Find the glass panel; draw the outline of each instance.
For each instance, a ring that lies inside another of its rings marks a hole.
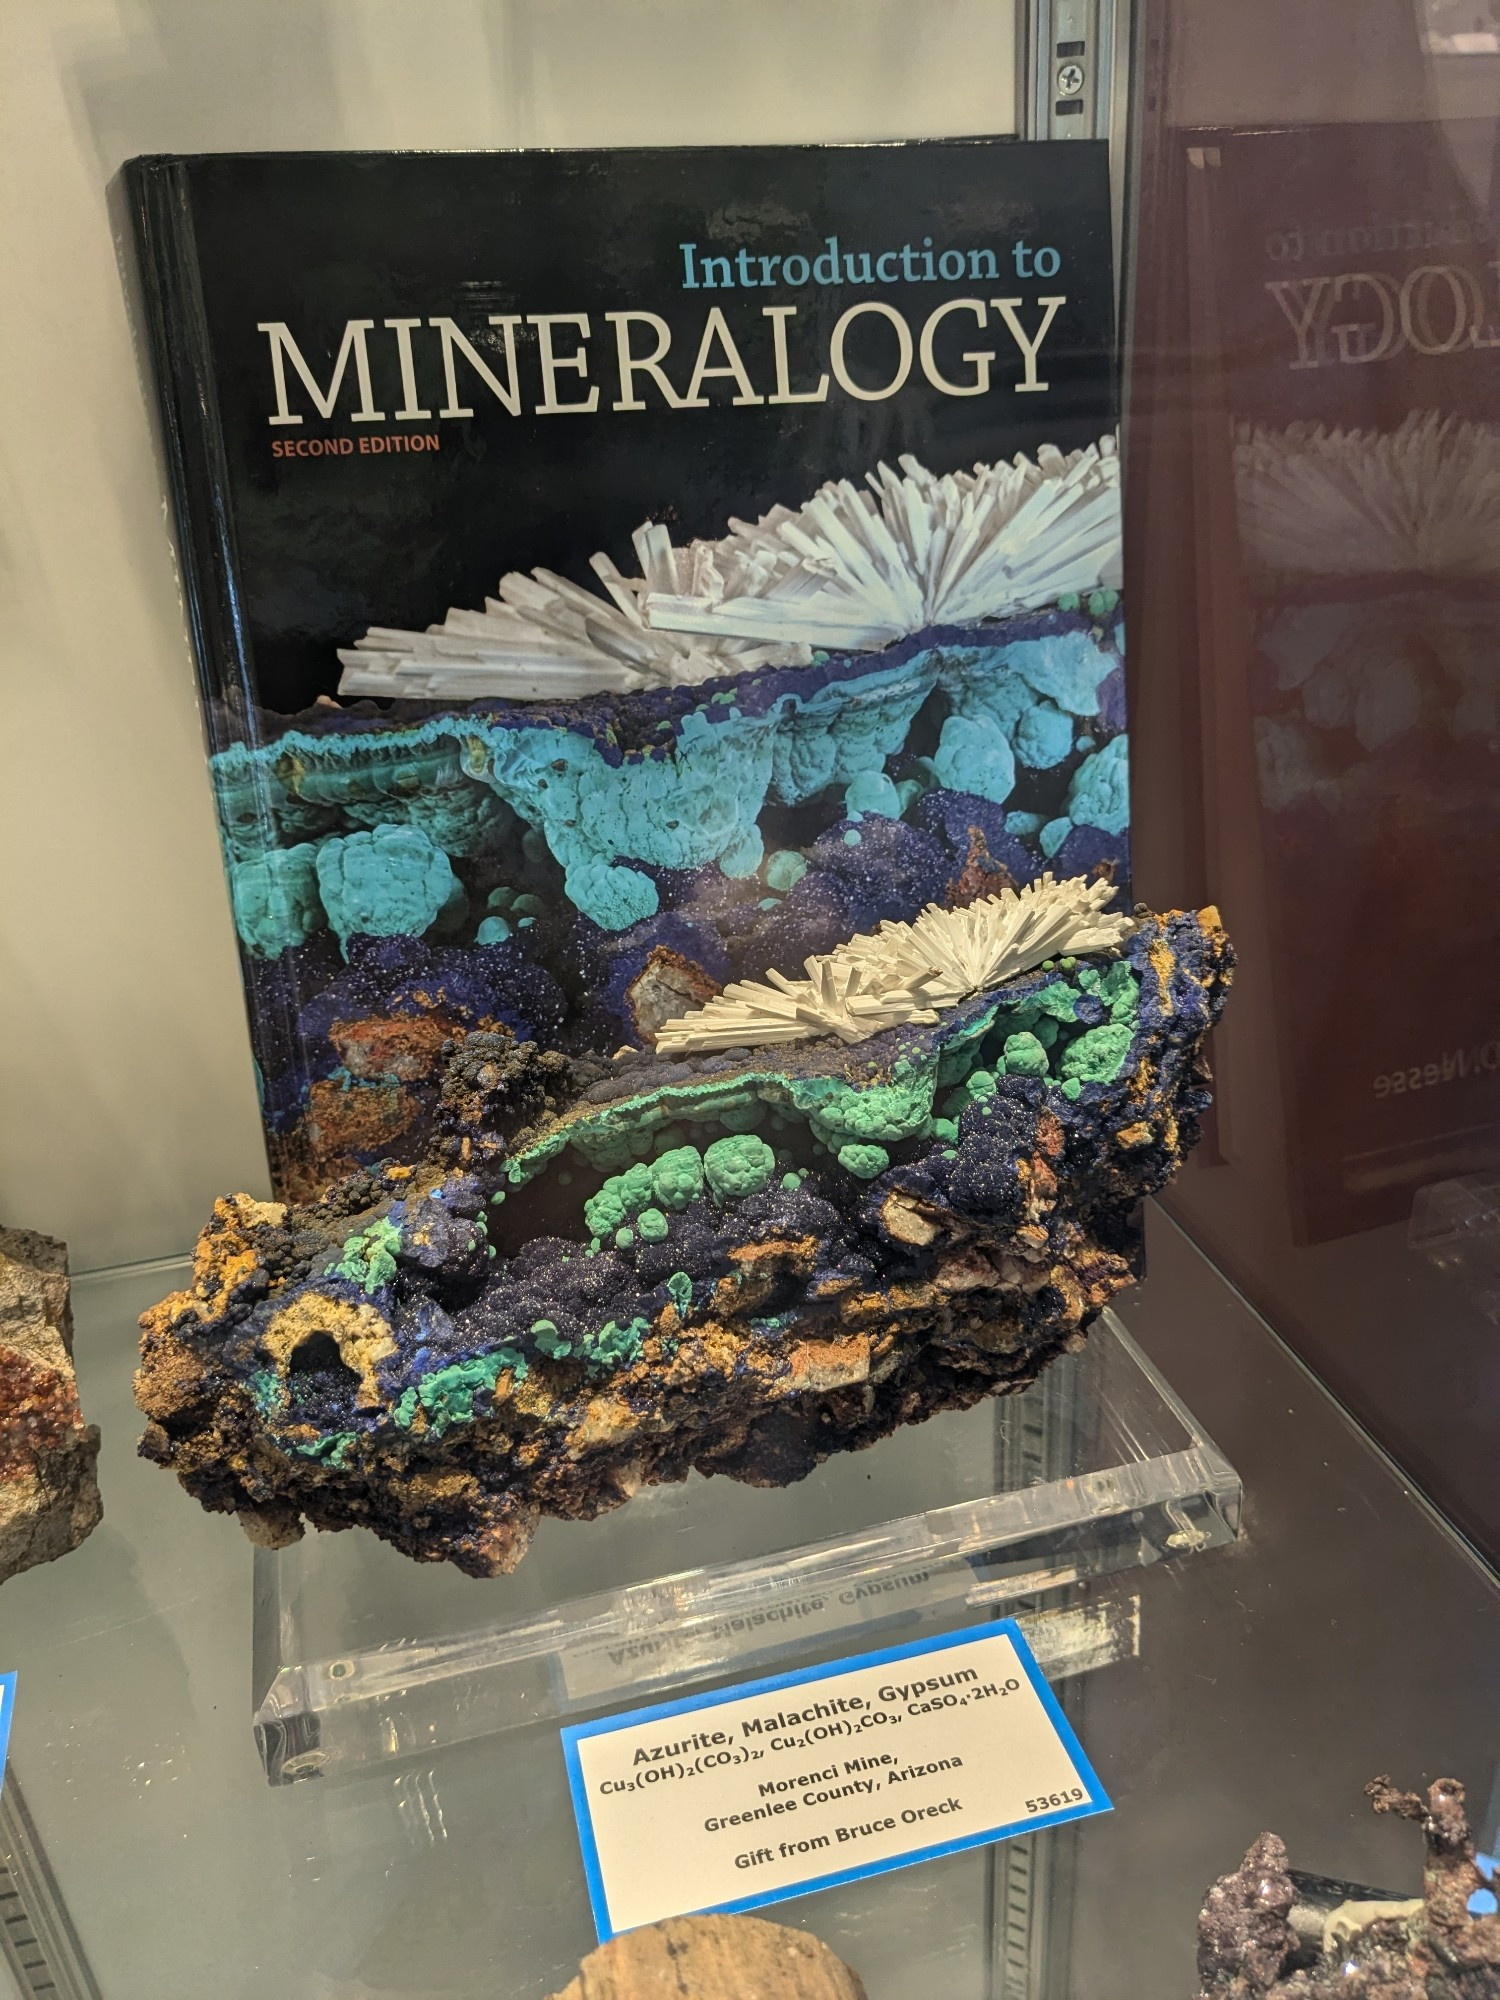
[[[1217,1037],[1218,1100],[1213,1131],[1169,1200],[1175,1211],[1476,1543],[1500,1551],[1493,1172],[1500,1160],[1499,923],[1492,886],[1500,823],[1500,268],[1495,229],[1499,65],[1491,13],[1479,5],[1178,6],[1164,0],[1142,21],[1139,176],[1132,211],[1127,566],[1137,693],[1137,884],[1149,901],[1219,901],[1242,959],[1237,989]]]

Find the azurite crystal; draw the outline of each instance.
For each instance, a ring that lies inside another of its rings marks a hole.
[[[1173,1173],[1209,1100],[1201,1045],[1222,1004],[1233,958],[1215,912],[1138,917],[1120,951],[1054,961],[940,1012],[848,1045],[829,1038],[671,1060],[642,1051],[570,1057],[492,1034],[456,1045],[431,1148],[420,1161],[361,1170],[303,1206],[223,1199],[198,1246],[193,1284],[145,1315],[138,1400],[150,1421],[141,1446],[208,1508],[236,1511],[253,1538],[276,1546],[316,1527],[367,1526],[411,1555],[488,1575],[516,1566],[540,1513],[588,1519],[646,1483],[717,1471],[757,1485],[794,1481],[834,1451],[867,1445],[902,1424],[1028,1384],[1133,1276],[1135,1204]]]

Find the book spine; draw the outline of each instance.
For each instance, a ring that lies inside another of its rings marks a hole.
[[[210,751],[254,738],[256,710],[230,511],[230,490],[196,250],[190,191],[184,163],[168,159],[137,159],[125,167],[124,184],[135,241],[140,301],[150,350],[168,484],[182,566],[182,579]]]
[[[228,475],[196,249],[190,191],[185,163],[169,159],[137,159],[124,169],[123,187],[135,244],[137,296],[151,357],[163,457],[179,552],[179,566],[199,687],[206,745],[211,757],[230,747],[256,741],[259,723],[238,575]],[[276,1050],[298,1049],[295,1005],[283,987],[241,948],[240,955],[250,1038],[264,1114],[263,1076],[277,1073]],[[229,833],[216,783],[214,802],[229,887]],[[304,1091],[309,1083],[305,1064],[295,1065]],[[270,819],[269,800],[260,809]]]

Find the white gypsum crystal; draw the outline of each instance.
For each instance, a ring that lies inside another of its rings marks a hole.
[[[641,575],[627,578],[603,553],[591,559],[605,596],[546,570],[506,575],[482,611],[450,610],[442,624],[418,633],[375,627],[343,651],[340,694],[462,699],[493,696],[527,701],[697,683],[765,665],[806,665],[816,646],[868,651],[935,624],[969,624],[1052,603],[1064,594],[1119,585],[1121,573],[1119,489],[1115,439],[1108,435],[1096,446],[1066,454],[1044,445],[1036,455],[939,476],[904,456],[900,475],[882,463],[861,489],[848,480],[829,482],[798,511],[779,505],[753,524],[734,520],[726,538],[674,548],[664,525],[646,522],[632,537]]]
[[[878,963],[899,984],[919,988],[926,1004],[944,1009],[1062,954],[1079,955],[1115,948],[1131,927],[1130,917],[1103,913],[1115,890],[1109,881],[1073,878],[1059,883],[1045,873],[1036,882],[950,911],[930,903],[912,923],[886,921],[875,933],[855,937],[839,948],[839,953],[862,964]]]
[[[1115,890],[1109,881],[1075,878],[1059,883],[1046,873],[1033,883],[950,911],[930,903],[912,923],[887,921],[874,932],[854,936],[828,954],[807,958],[801,981],[771,970],[764,981],[734,982],[702,1008],[664,1023],[654,1038],[658,1054],[677,1054],[757,1046],[830,1034],[854,1043],[895,1025],[934,1022],[938,1013],[1060,955],[1086,955],[1116,948],[1130,931],[1133,919],[1104,912]]]

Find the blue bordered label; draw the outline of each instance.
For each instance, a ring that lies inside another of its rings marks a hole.
[[[0,1789],[4,1783],[12,1711],[14,1703],[17,1677],[15,1671],[0,1674]]]
[[[668,1916],[708,1911],[740,1912],[1112,1809],[1111,1804],[1014,1620],[1006,1620],[562,1729],[562,1739],[596,1927],[601,1941]]]

